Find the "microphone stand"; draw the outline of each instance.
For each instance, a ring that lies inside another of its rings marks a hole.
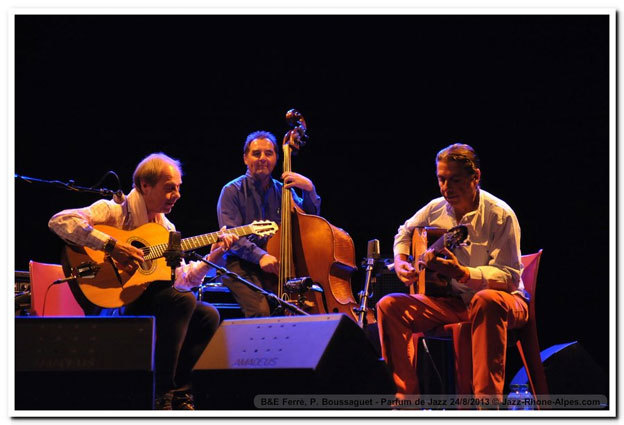
[[[216,270],[217,277],[224,275],[234,279],[242,283],[251,289],[265,296],[276,303],[282,308],[285,308],[299,315],[309,315],[309,314],[296,306],[289,303],[276,296],[274,293],[269,292],[236,274],[236,273],[229,270],[224,267],[219,266],[201,256],[195,252],[187,252],[185,255],[187,258],[203,262]]]
[[[52,185],[66,189],[72,191],[86,193],[91,193],[98,194],[103,197],[112,197],[116,195],[123,193],[121,190],[115,191],[105,188],[101,188],[85,187],[76,185],[74,180],[69,180],[68,184],[57,180],[46,180],[15,174],[14,176],[29,183],[42,183]]]
[[[354,311],[358,313],[358,325],[362,328],[364,328],[364,322],[366,314],[369,309],[367,306],[368,299],[372,297],[372,293],[370,293],[370,285],[375,265],[379,256],[379,240],[371,240],[368,244],[368,254],[366,260],[366,267],[365,284],[363,290],[358,294],[360,297],[360,304],[358,308],[354,308]]]
[[[376,260],[375,258],[366,258],[366,267],[365,284],[363,290],[359,292],[360,299],[360,303],[359,307],[354,309],[358,314],[358,324],[362,329],[364,326],[364,320],[366,316],[366,312],[370,309],[367,306],[368,299],[372,297],[373,293],[370,293],[370,285],[373,271]]]

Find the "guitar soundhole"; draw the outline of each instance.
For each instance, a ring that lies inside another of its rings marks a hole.
[[[149,274],[153,272],[155,268],[155,264],[153,260],[149,260],[141,263],[140,267],[139,267],[138,271],[143,274]],[[129,241],[131,245],[137,248],[142,249],[145,255],[149,254],[149,249],[144,249],[147,245],[146,243],[137,238]]]

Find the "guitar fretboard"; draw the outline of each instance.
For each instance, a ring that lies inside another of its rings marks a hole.
[[[220,231],[219,231],[187,238],[181,240],[181,247],[182,251],[188,251],[204,247],[217,242],[219,238]],[[169,245],[165,243],[166,244],[159,244],[142,248],[145,260],[151,260],[159,258],[163,256]],[[235,234],[240,237],[254,233],[253,226],[251,225],[246,225],[227,229],[222,233],[228,233]]]

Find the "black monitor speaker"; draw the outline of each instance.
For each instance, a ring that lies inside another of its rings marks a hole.
[[[202,409],[253,409],[259,406],[253,402],[256,395],[333,394],[394,394],[395,388],[387,366],[378,355],[361,328],[345,315],[340,314],[318,315],[228,320],[223,322],[195,366],[193,373],[193,383],[196,407]]]
[[[136,410],[153,408],[154,384],[153,350],[154,338],[154,317],[17,317],[15,321],[15,410]]]

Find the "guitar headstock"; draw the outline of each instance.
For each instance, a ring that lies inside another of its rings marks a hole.
[[[444,238],[444,246],[451,251],[452,251],[456,248],[466,240],[468,236],[468,232],[467,227],[463,225],[459,225],[450,229],[445,233]]]
[[[250,225],[254,234],[264,237],[273,235],[278,231],[278,226],[275,222],[268,220],[255,220]]]

